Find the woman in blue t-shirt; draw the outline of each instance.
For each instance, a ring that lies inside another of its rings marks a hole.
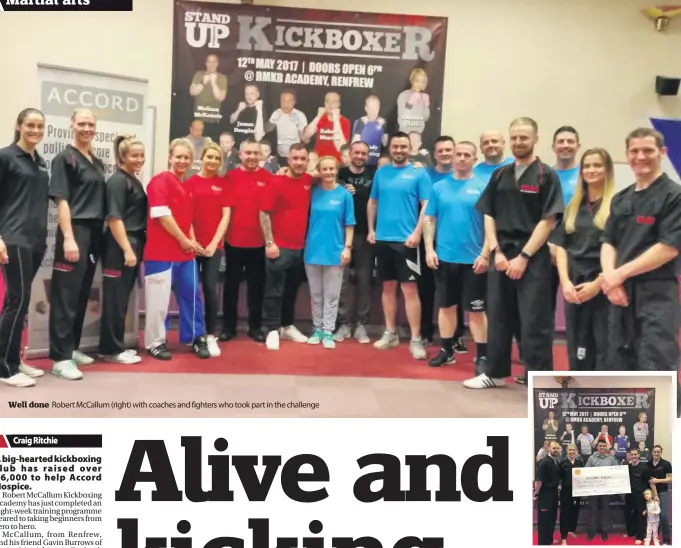
[[[337,183],[338,163],[335,157],[325,156],[320,159],[318,166],[321,182],[312,189],[310,212],[304,255],[305,266],[311,298],[311,307],[314,331],[307,344],[322,344],[329,349],[336,347],[332,337],[335,327],[344,266],[350,263],[355,220],[353,199],[351,193]]]

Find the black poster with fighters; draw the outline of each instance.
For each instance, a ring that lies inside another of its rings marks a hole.
[[[600,440],[605,441],[609,452],[620,462],[624,461],[629,449],[639,449],[641,461],[646,462],[651,458],[651,453],[654,443],[654,428],[655,388],[563,388],[553,389],[534,389],[534,452],[536,457],[540,457],[549,441],[557,440],[563,448],[563,456],[569,444],[575,444],[584,463],[595,450],[595,444]]]
[[[310,171],[314,170],[319,157],[330,155],[346,161],[350,142],[361,140],[370,146],[370,164],[375,164],[392,132],[400,130],[410,134],[412,146],[417,153],[433,142],[441,130],[447,18],[391,14],[177,1],[175,7],[170,138],[188,137],[195,146],[196,156],[208,139],[220,143],[228,168],[238,164],[237,148],[245,139],[260,141],[263,167],[273,172],[279,168],[293,143],[305,142],[311,150]]]

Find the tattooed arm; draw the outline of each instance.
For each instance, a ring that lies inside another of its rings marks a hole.
[[[436,218],[432,216],[425,216],[425,219],[423,225],[424,242],[427,253],[434,251],[434,240],[436,229]]]

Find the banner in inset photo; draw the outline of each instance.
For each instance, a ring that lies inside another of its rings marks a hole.
[[[69,119],[76,108],[84,108],[94,111],[97,121],[96,134],[93,143],[93,152],[104,164],[108,178],[115,169],[113,142],[119,134],[145,136],[145,120],[146,98],[148,83],[142,80],[82,70],[38,64],[38,82],[40,87],[41,109],[46,117],[45,136],[38,150],[50,167],[54,157],[74,141]],[[51,281],[57,225],[57,206],[51,201],[48,216],[47,251],[32,287],[32,299],[28,314],[27,357],[41,357],[47,355],[49,344],[49,315],[51,292]],[[90,294],[80,347],[84,351],[94,350],[98,347],[101,309],[101,269],[99,266]],[[136,346],[138,339],[138,318],[137,291],[132,292],[128,314],[125,341],[128,346]],[[148,159],[154,151],[148,147]]]
[[[227,170],[237,164],[236,148],[245,139],[261,141],[264,167],[274,172],[284,160],[292,143],[307,142],[314,152],[310,168],[314,168],[319,157],[330,154],[344,161],[347,145],[356,139],[368,142],[371,152],[371,164],[376,162],[391,132],[400,130],[410,134],[413,156],[427,165],[431,161],[427,149],[441,132],[447,18],[406,15],[177,1],[175,12],[170,138],[187,137],[194,143],[196,156],[209,138],[221,144]]]
[[[559,388],[555,389],[535,389],[533,394],[534,402],[534,453],[539,456],[545,443],[556,439],[565,448],[570,444],[575,443],[584,461],[595,451],[594,442],[600,438],[606,442],[609,451],[620,462],[625,459],[628,448],[640,449],[641,461],[646,462],[651,458],[651,451],[654,444],[654,428],[655,388]]]

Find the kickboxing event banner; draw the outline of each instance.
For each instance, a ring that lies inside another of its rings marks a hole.
[[[206,137],[220,143],[232,167],[238,160],[233,152],[246,137],[261,141],[268,168],[283,165],[291,145],[302,140],[314,148],[316,137],[306,138],[305,129],[316,117],[334,113],[348,132],[347,141],[362,139],[370,144],[373,163],[377,159],[390,133],[399,129],[410,134],[414,150],[428,148],[440,133],[441,127],[447,27],[447,18],[340,11],[178,1],[175,6],[170,139],[191,136],[198,152]]]
[[[627,447],[639,449],[642,461],[647,461],[654,444],[654,430],[655,388],[557,388],[555,389],[534,389],[533,397],[534,413],[534,453],[537,454],[546,441],[557,440],[564,448],[570,443],[575,443],[583,459],[589,457],[581,449],[581,440],[593,441],[600,436],[615,450],[616,459],[624,458]]]
[[[230,419],[228,428],[224,419],[136,419],[16,419],[4,421],[0,436],[0,526],[4,533],[0,545],[82,546],[114,548],[174,547],[179,548],[255,548],[286,547],[329,548],[453,548],[479,541],[482,515],[494,515],[494,526],[484,532],[486,546],[501,545],[510,538],[529,536],[523,507],[513,497],[529,478],[522,463],[522,424],[493,420],[390,420]],[[192,414],[208,404],[189,400],[158,402],[157,409],[180,409]],[[276,403],[242,400],[252,409]],[[436,435],[445,432],[458,432],[462,437]]]

